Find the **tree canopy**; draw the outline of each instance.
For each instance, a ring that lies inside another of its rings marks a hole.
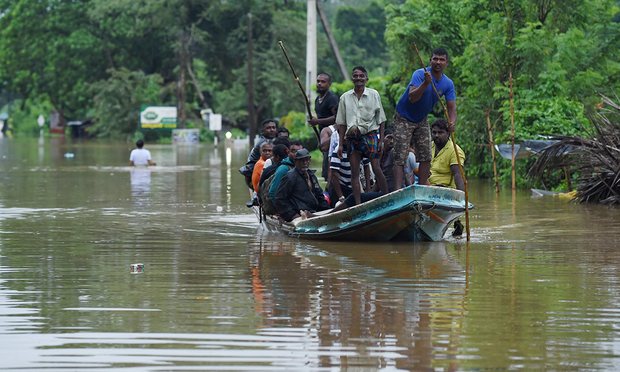
[[[138,0],[129,2],[122,0],[0,0],[0,105],[9,105],[15,116],[38,115],[32,107],[51,107],[66,119],[95,119],[91,134],[102,137],[130,137],[137,129],[137,111],[143,102],[177,106],[184,124],[198,123],[202,107],[222,113],[226,124],[243,129],[248,128],[248,91],[252,86],[258,120],[270,117],[297,117],[295,112],[304,112],[304,104],[276,42],[282,39],[299,74],[305,65],[306,2],[301,0],[236,0]],[[620,85],[620,22],[619,0],[464,0],[445,2],[430,2],[418,0],[319,0],[329,19],[347,69],[362,63],[370,70],[370,86],[380,91],[389,116],[414,71],[420,65],[412,43],[417,45],[425,62],[434,46],[448,48],[451,62],[446,73],[456,82],[458,107],[457,138],[467,153],[469,174],[488,176],[491,170],[487,142],[487,119],[491,124],[498,142],[510,139],[509,81],[512,76],[517,141],[544,135],[578,135],[590,126],[589,118],[601,107],[601,95],[615,97]],[[337,92],[349,87],[341,79],[327,39],[319,26],[318,45],[318,68],[335,76]],[[249,37],[252,41],[252,85],[248,80]]]

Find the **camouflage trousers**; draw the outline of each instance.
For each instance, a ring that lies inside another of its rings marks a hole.
[[[428,162],[432,161],[430,128],[426,118],[417,123],[411,122],[396,113],[394,119],[394,128],[393,132],[394,142],[394,163],[400,166],[404,165],[409,153],[409,146],[412,145],[418,162]]]

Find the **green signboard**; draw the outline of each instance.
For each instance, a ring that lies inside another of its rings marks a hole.
[[[143,129],[173,129],[177,128],[177,108],[169,106],[143,106],[140,115],[140,127]]]

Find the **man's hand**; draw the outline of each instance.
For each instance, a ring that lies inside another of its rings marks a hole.
[[[337,153],[339,158],[342,159],[343,151],[343,140],[341,139],[338,146]]]
[[[308,119],[308,121],[307,121],[309,125],[314,126],[315,126],[319,125],[319,121],[318,118],[311,118],[313,119]]]
[[[425,70],[424,75],[424,84],[428,85],[432,83],[432,78],[431,73],[427,70]]]
[[[450,133],[454,133],[455,131],[455,124],[451,122],[448,122],[448,132]]]

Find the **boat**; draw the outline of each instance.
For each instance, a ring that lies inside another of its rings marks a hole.
[[[287,223],[277,216],[263,215],[257,206],[254,209],[262,225],[270,231],[279,231],[293,237],[309,239],[357,241],[390,241],[394,240],[415,241],[441,241],[450,224],[465,213],[465,193],[459,190],[435,186],[411,185],[404,188],[352,207],[334,212],[330,210],[318,212],[308,218],[299,218]],[[469,209],[474,208],[470,202]]]

